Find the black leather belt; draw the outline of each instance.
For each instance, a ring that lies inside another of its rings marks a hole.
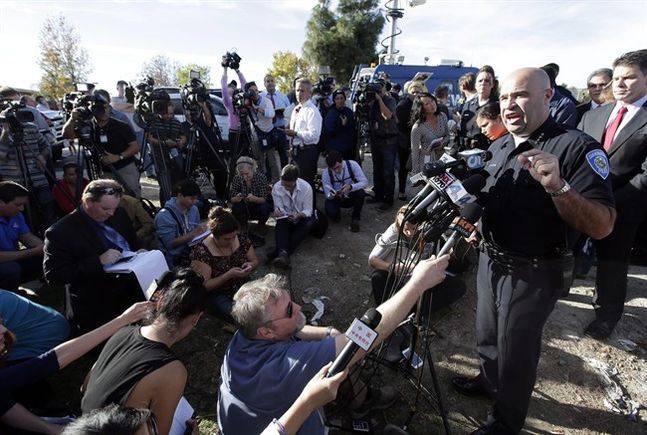
[[[505,265],[538,264],[543,262],[568,259],[573,256],[568,250],[556,251],[547,255],[531,256],[515,252],[507,251],[489,242],[482,240],[479,246],[480,251],[487,254],[491,259],[498,263]]]

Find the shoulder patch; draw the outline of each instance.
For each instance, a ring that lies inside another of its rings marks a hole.
[[[600,149],[589,151],[586,155],[587,161],[590,166],[596,174],[597,173],[601,178],[605,179],[609,176],[610,170],[608,159],[604,151]]]

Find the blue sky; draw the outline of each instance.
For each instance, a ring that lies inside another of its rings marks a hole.
[[[271,63],[272,52],[290,50],[300,54],[305,36],[305,25],[317,0],[107,1],[64,1],[0,1],[0,52],[3,58],[0,74],[0,84],[21,87],[36,88],[40,78],[40,70],[37,64],[39,53],[39,29],[46,17],[62,12],[75,28],[89,54],[93,70],[90,79],[112,92],[117,79],[133,80],[137,77],[144,62],[158,53],[181,63],[194,63],[212,66],[212,82],[218,82],[221,74],[220,57],[227,50],[235,47],[243,59],[241,67],[247,78],[259,81]],[[425,4],[414,8],[405,7],[403,20],[398,23],[403,34],[398,37],[396,46],[409,64],[422,64],[426,55],[431,65],[443,59],[461,59],[468,65],[491,64],[499,76],[504,76],[517,67],[557,62],[562,68],[558,81],[583,88],[588,72],[599,67],[609,66],[615,57],[624,52],[647,47],[647,1],[458,1],[429,1]]]

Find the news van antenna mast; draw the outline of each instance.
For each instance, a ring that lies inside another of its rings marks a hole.
[[[404,55],[398,55],[399,52],[396,48],[396,37],[403,32],[397,26],[397,20],[403,18],[404,14],[404,9],[400,7],[400,0],[388,0],[383,7],[386,9],[386,18],[390,23],[390,34],[379,43],[386,49],[386,53],[380,54],[380,64],[386,64],[395,65],[404,63]],[[410,7],[418,6],[426,3],[426,0],[409,0],[408,3]],[[387,40],[389,41],[388,45],[384,44]]]

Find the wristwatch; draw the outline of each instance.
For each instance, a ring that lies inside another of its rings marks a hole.
[[[567,181],[563,179],[564,183],[563,187],[553,192],[548,192],[551,197],[557,197],[562,195],[569,191],[571,187]]]
[[[120,153],[119,156],[119,160],[123,160],[124,158],[123,154]]]

